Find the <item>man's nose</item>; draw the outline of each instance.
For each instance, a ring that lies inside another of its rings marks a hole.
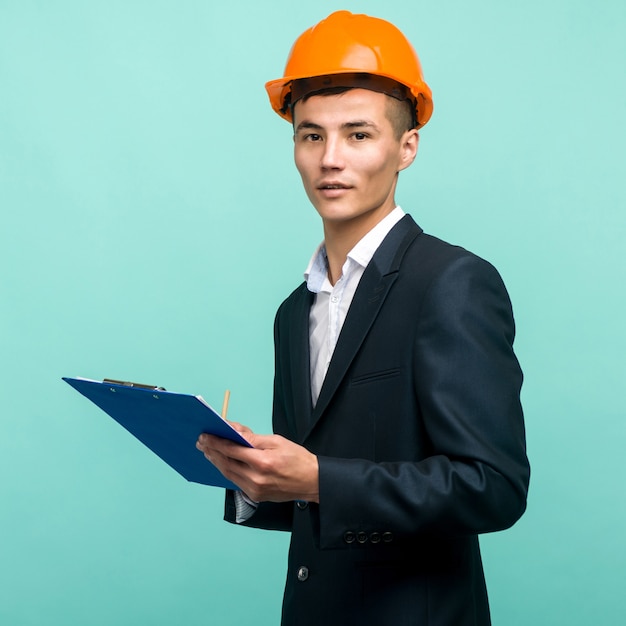
[[[344,165],[344,157],[341,143],[338,139],[328,137],[324,143],[324,149],[322,154],[321,165],[322,169],[343,169]]]

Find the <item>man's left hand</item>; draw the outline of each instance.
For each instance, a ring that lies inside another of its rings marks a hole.
[[[240,426],[242,434],[253,447],[249,448],[228,440],[207,434],[200,434],[196,446],[205,456],[228,479],[235,483],[251,499],[258,502],[266,501],[279,502],[298,500],[313,502],[319,502],[319,474],[317,457],[303,447],[279,435],[258,435],[246,428]]]

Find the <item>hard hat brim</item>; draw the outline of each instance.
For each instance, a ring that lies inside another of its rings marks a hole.
[[[409,85],[397,79],[397,77],[382,73],[358,72],[351,70],[338,72],[333,72],[332,76],[363,74],[387,78],[407,88],[415,102],[417,123],[416,128],[420,128],[426,124],[432,115],[433,110],[432,93],[425,81],[415,85]],[[272,108],[277,114],[290,123],[293,123],[291,93],[291,87],[294,81],[311,78],[311,76],[287,76],[269,81],[264,85],[269,98]],[[356,85],[347,81],[346,87],[357,87],[366,88],[362,84]],[[384,91],[377,89],[373,89],[377,91]]]

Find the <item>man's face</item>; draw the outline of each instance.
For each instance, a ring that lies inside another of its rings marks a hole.
[[[400,140],[396,138],[392,125],[386,114],[387,95],[364,89],[353,89],[337,95],[318,95],[296,103],[294,113],[295,162],[310,200],[324,221],[325,228],[356,228],[364,234],[395,207],[394,194],[398,172],[408,166],[414,159],[417,147],[417,131],[407,131]]]

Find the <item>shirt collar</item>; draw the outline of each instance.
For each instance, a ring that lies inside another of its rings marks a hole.
[[[354,247],[348,254],[347,263],[351,260],[364,268],[368,265],[377,249],[396,223],[403,218],[406,213],[397,205],[393,210],[372,228]],[[308,290],[314,293],[319,293],[327,279],[328,265],[325,243],[323,241],[314,252],[304,273],[304,277]]]
[[[319,293],[327,277],[328,269],[328,263],[325,243],[321,242],[311,258],[307,267],[304,273],[304,278],[307,284],[307,289],[313,293]]]

